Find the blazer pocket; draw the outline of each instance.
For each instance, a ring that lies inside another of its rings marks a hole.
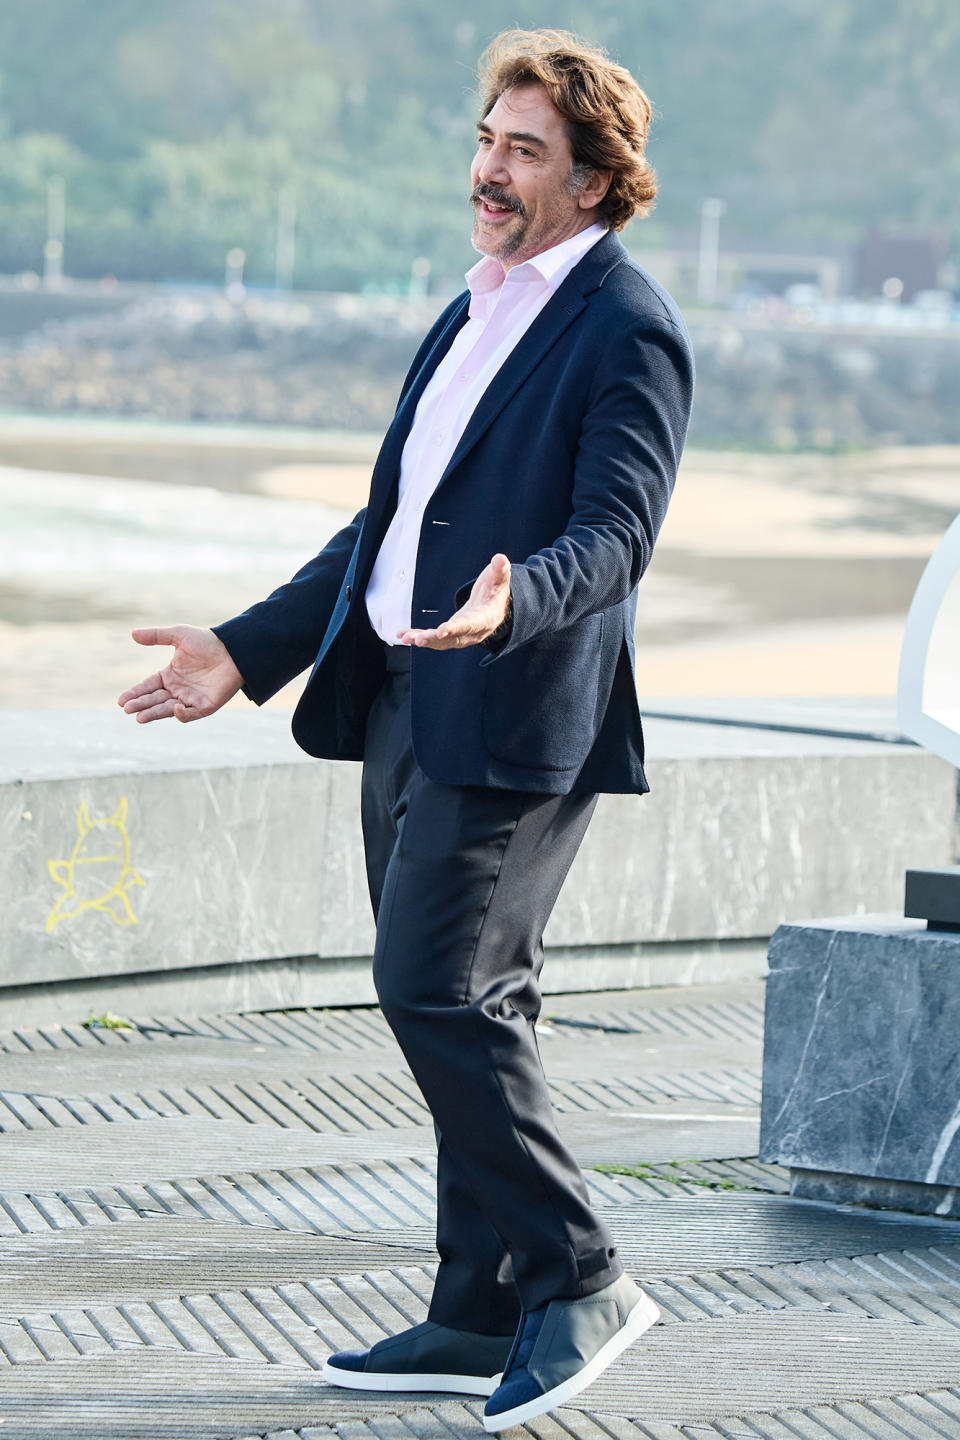
[[[552,770],[580,769],[593,743],[599,721],[597,710],[603,627],[603,614],[594,614],[558,632],[538,638],[484,667],[485,685],[482,714],[483,740],[491,756],[518,767]]]

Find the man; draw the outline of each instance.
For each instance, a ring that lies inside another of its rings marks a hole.
[[[656,182],[643,153],[651,106],[627,72],[562,32],[507,32],[481,60],[481,118],[472,170],[473,245],[483,256],[420,346],[375,467],[368,506],[283,588],[212,632],[183,626],[133,632],[139,643],[175,645],[172,664],[119,698],[140,721],[207,716],[241,689],[259,704],[310,664],[314,669],[292,721],[295,738],[313,755],[363,760],[362,817],[370,892],[378,923],[373,972],[381,1005],[435,1118],[438,1141],[438,1272],[427,1323],[364,1350],[332,1355],[323,1376],[346,1388],[462,1391],[489,1396],[483,1424],[496,1432],[572,1399],[659,1316],[655,1304],[624,1275],[610,1235],[590,1209],[583,1177],[557,1132],[534,1038],[543,929],[601,791],[644,793],[643,743],[632,664],[636,587],[648,562],[674,481],[692,400],[692,357],[675,304],[628,256],[614,232],[651,205]]]

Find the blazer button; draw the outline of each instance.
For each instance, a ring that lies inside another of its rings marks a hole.
[[[347,585],[345,591],[345,597],[348,602],[352,599],[352,587],[349,585]]]

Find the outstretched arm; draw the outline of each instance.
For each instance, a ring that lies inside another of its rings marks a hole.
[[[361,510],[291,581],[241,615],[212,629],[184,625],[133,630],[133,638],[142,645],[172,645],[175,653],[169,665],[122,693],[117,702],[141,723],[172,716],[184,723],[214,714],[240,690],[260,705],[313,661],[332,612],[366,513]]]
[[[121,694],[117,702],[127,713],[135,715],[138,723],[173,717],[185,723],[211,715],[229,701],[242,687],[243,679],[225,646],[209,629],[181,625],[163,628],[143,628],[132,631],[133,639],[144,646],[169,645],[174,647],[174,655],[167,666]]]

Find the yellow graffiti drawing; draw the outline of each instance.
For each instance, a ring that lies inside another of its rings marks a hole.
[[[116,924],[124,926],[139,923],[131,907],[128,892],[131,887],[145,885],[142,876],[130,866],[130,842],[126,827],[128,801],[124,795],[112,816],[92,819],[85,799],[77,812],[77,838],[68,860],[47,860],[50,877],[65,890],[47,916],[46,931],[50,933],[60,921],[78,916],[88,909],[108,913]]]

